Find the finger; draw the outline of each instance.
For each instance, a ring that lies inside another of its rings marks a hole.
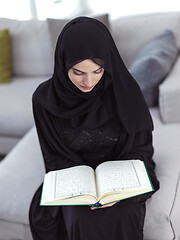
[[[91,210],[93,210],[98,209],[103,207],[95,207],[91,206]]]
[[[114,202],[114,203],[107,204],[100,207],[95,207],[91,206],[91,210],[102,208],[110,207],[117,203],[118,202]]]

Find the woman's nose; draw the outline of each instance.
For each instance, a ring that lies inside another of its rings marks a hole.
[[[86,75],[83,81],[84,85],[87,85],[85,86],[89,87],[93,86],[94,82],[93,77],[91,75],[87,75],[87,77]]]

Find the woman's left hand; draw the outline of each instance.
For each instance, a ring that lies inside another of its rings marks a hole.
[[[117,203],[118,202],[114,202],[106,205],[101,206],[103,207],[98,207],[98,208],[91,206],[91,210],[103,208],[110,207]]]

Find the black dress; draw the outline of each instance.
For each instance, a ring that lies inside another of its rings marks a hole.
[[[52,77],[48,80],[39,85],[33,95],[33,110],[36,127],[44,161],[46,172],[84,164],[90,165],[94,168],[99,164],[108,160],[115,160],[138,159],[144,161],[155,189],[156,190],[160,187],[154,171],[155,165],[152,158],[153,154],[152,138],[153,124],[150,114],[142,94],[138,85],[129,72],[123,62],[112,37],[108,29],[99,21],[91,18],[83,17],[78,17],[67,24],[63,29],[58,38],[55,53],[55,58],[54,71]],[[142,240],[143,236],[143,227],[145,212],[145,201],[154,193],[149,193],[136,197],[121,201],[110,207],[95,210],[91,210],[89,206],[74,206],[58,207],[52,206],[40,207],[39,205],[41,194],[42,184],[35,194],[30,206],[29,217],[31,230],[34,240],[88,240],[93,239],[114,240],[118,239],[123,240]],[[89,59],[98,65],[104,68],[104,73],[102,77],[93,89],[87,93],[83,92],[75,86],[69,78],[68,72],[71,67],[85,59]]]
[[[149,197],[147,193],[143,200],[136,197],[120,201],[111,207],[104,208],[91,211],[90,206],[73,206],[51,207],[40,207],[39,204],[41,193],[41,185],[36,193],[31,204],[30,215],[30,225],[34,240],[46,239],[61,240],[91,240],[95,239],[130,240],[139,240],[143,239],[143,229],[145,213],[145,199]],[[81,133],[77,136],[76,130],[70,127],[65,121],[63,125],[64,133],[64,139],[71,150],[75,151],[84,159],[86,159],[86,164],[94,168],[99,164],[107,160],[117,159],[115,153],[119,143],[123,140],[123,128],[122,131],[122,137],[117,135],[110,124],[100,129],[88,130],[81,130]]]

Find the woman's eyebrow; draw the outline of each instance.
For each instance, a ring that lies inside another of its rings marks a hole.
[[[72,69],[82,73],[86,73],[73,67],[72,68]],[[99,68],[93,71],[94,72],[95,72],[101,69],[103,67],[100,66]]]

